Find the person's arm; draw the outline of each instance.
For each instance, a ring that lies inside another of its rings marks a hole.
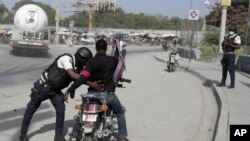
[[[92,82],[88,80],[89,76],[89,74],[85,74],[84,76],[84,74],[80,76],[80,78],[75,81],[67,90],[68,92],[73,94],[74,91],[83,84],[87,85],[93,88],[98,91],[102,90],[104,85],[103,84],[99,84],[100,82],[101,81],[96,81]],[[85,69],[83,72],[86,71]],[[86,73],[88,73],[87,71]]]
[[[234,41],[234,43],[224,42],[224,45],[227,45],[231,47],[231,48],[238,49],[240,48],[241,42],[240,36],[237,36]]]
[[[87,78],[86,78],[82,76],[80,76],[80,78],[75,81],[66,91],[64,95],[64,101],[67,102],[68,102],[68,96],[71,95],[71,98],[74,98],[74,91],[83,84],[87,82]]]
[[[72,98],[74,98],[74,91],[83,84],[87,85],[93,88],[98,91],[104,90],[103,89],[104,85],[98,83],[101,83],[98,81],[92,82],[87,79],[90,77],[90,71],[86,69],[83,69],[81,73],[79,79],[78,79],[69,87],[65,93],[64,98],[67,103],[68,97],[69,94],[71,97]],[[90,68],[89,64],[87,64],[86,67]]]
[[[227,42],[223,42],[222,46],[223,45],[227,45],[231,47],[231,48],[238,49],[240,48],[240,44],[231,43]]]
[[[67,73],[70,77],[71,78],[74,80],[76,80],[80,78],[80,75],[75,72],[75,70],[71,69],[67,69],[66,71]]]
[[[58,67],[63,68],[71,79],[76,80],[81,76],[73,69],[74,67],[73,61],[72,58],[67,55],[63,56],[58,60]]]

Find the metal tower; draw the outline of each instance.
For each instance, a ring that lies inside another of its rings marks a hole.
[[[71,7],[76,9],[74,10],[80,10],[78,11],[87,10],[88,12],[88,23],[89,27],[88,28],[88,32],[93,32],[93,11],[104,10],[115,11],[116,7],[116,4],[117,0],[72,0],[72,2],[68,5]]]

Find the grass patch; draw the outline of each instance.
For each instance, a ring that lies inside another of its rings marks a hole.
[[[201,45],[200,46],[201,54],[201,58],[198,60],[208,62],[212,62],[221,55],[218,53],[218,46],[214,45],[209,45],[203,44]]]
[[[202,44],[201,46],[200,44],[201,55],[201,59],[200,57],[199,61],[210,62],[216,61],[219,58],[221,58],[221,54],[219,53],[218,52],[219,48],[218,50],[218,45],[214,45]],[[244,46],[240,46],[242,47],[236,51],[236,56],[240,56],[240,55],[244,54]]]

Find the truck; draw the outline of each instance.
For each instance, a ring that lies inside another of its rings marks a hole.
[[[14,24],[15,26],[12,32],[12,37],[10,40],[10,45],[12,48],[12,52],[10,52],[14,55],[36,55],[34,56],[41,55],[48,55],[48,49],[49,51],[48,44],[48,19],[47,15],[42,8],[36,5],[32,4],[26,4],[19,8],[16,12],[14,18]]]

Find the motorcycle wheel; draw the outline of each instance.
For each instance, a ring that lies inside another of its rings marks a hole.
[[[173,64],[170,64],[169,67],[169,72],[172,72],[173,70]]]
[[[176,67],[173,63],[172,67],[173,65],[172,71],[175,72],[176,68]]]
[[[71,134],[68,141],[84,141],[82,134],[82,131],[80,131],[78,135],[77,134],[76,138],[74,138],[72,137],[75,135]]]
[[[95,140],[90,136],[86,136],[84,140],[85,141],[97,141]]]

